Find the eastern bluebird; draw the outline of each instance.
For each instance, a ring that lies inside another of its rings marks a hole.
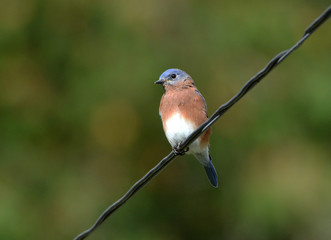
[[[159,113],[161,117],[166,136],[172,147],[175,151],[181,142],[187,138],[195,129],[208,119],[206,103],[203,97],[196,87],[192,78],[185,72],[179,69],[167,69],[154,84],[162,84],[164,91],[160,104]],[[210,128],[189,146],[188,152],[194,155],[204,167],[210,182],[214,187],[218,187],[218,180],[216,171],[211,161],[211,157],[209,153],[209,140],[211,132]]]

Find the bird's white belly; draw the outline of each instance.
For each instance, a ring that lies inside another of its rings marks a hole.
[[[183,141],[196,129],[195,125],[191,122],[183,118],[181,114],[177,112],[167,119],[166,123],[165,121],[166,130],[165,134],[172,147],[176,147],[177,145]],[[192,153],[196,152],[200,152],[199,142],[200,142],[199,138],[193,142],[190,146],[189,148],[190,148],[189,152]]]

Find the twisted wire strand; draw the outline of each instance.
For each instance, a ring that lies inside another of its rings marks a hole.
[[[245,84],[240,91],[227,102],[219,107],[211,117],[197,128],[186,140],[181,143],[177,150],[179,152],[183,152],[193,142],[205,131],[213,124],[228,110],[245,95],[250,90],[257,84],[287,57],[296,49],[300,47],[307,38],[319,27],[331,17],[331,5],[305,30],[303,37],[294,45],[290,49],[283,51],[278,54],[261,70],[248,81]],[[117,210],[136,193],[150,181],[174,159],[178,156],[174,151],[172,151],[144,176],[139,180],[118,200],[107,208],[90,228],[78,235],[74,240],[80,240],[84,239],[100,226],[105,220]]]

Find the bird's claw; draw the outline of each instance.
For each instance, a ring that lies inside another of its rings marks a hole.
[[[189,151],[189,147],[186,148],[180,151],[179,149],[179,145],[173,148],[173,150],[174,154],[178,156],[178,155],[183,156],[181,155],[185,155],[185,153]]]

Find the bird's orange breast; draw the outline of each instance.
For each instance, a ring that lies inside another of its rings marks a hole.
[[[193,125],[194,130],[195,129],[208,119],[207,116],[206,104],[203,98],[197,91],[196,87],[194,86],[182,87],[171,87],[167,88],[161,100],[160,107],[160,114],[162,119],[164,131],[167,133],[169,124],[165,124],[176,114],[180,114],[181,118]],[[199,138],[200,144],[204,145],[208,145],[211,132],[210,127],[207,131],[202,134]]]

